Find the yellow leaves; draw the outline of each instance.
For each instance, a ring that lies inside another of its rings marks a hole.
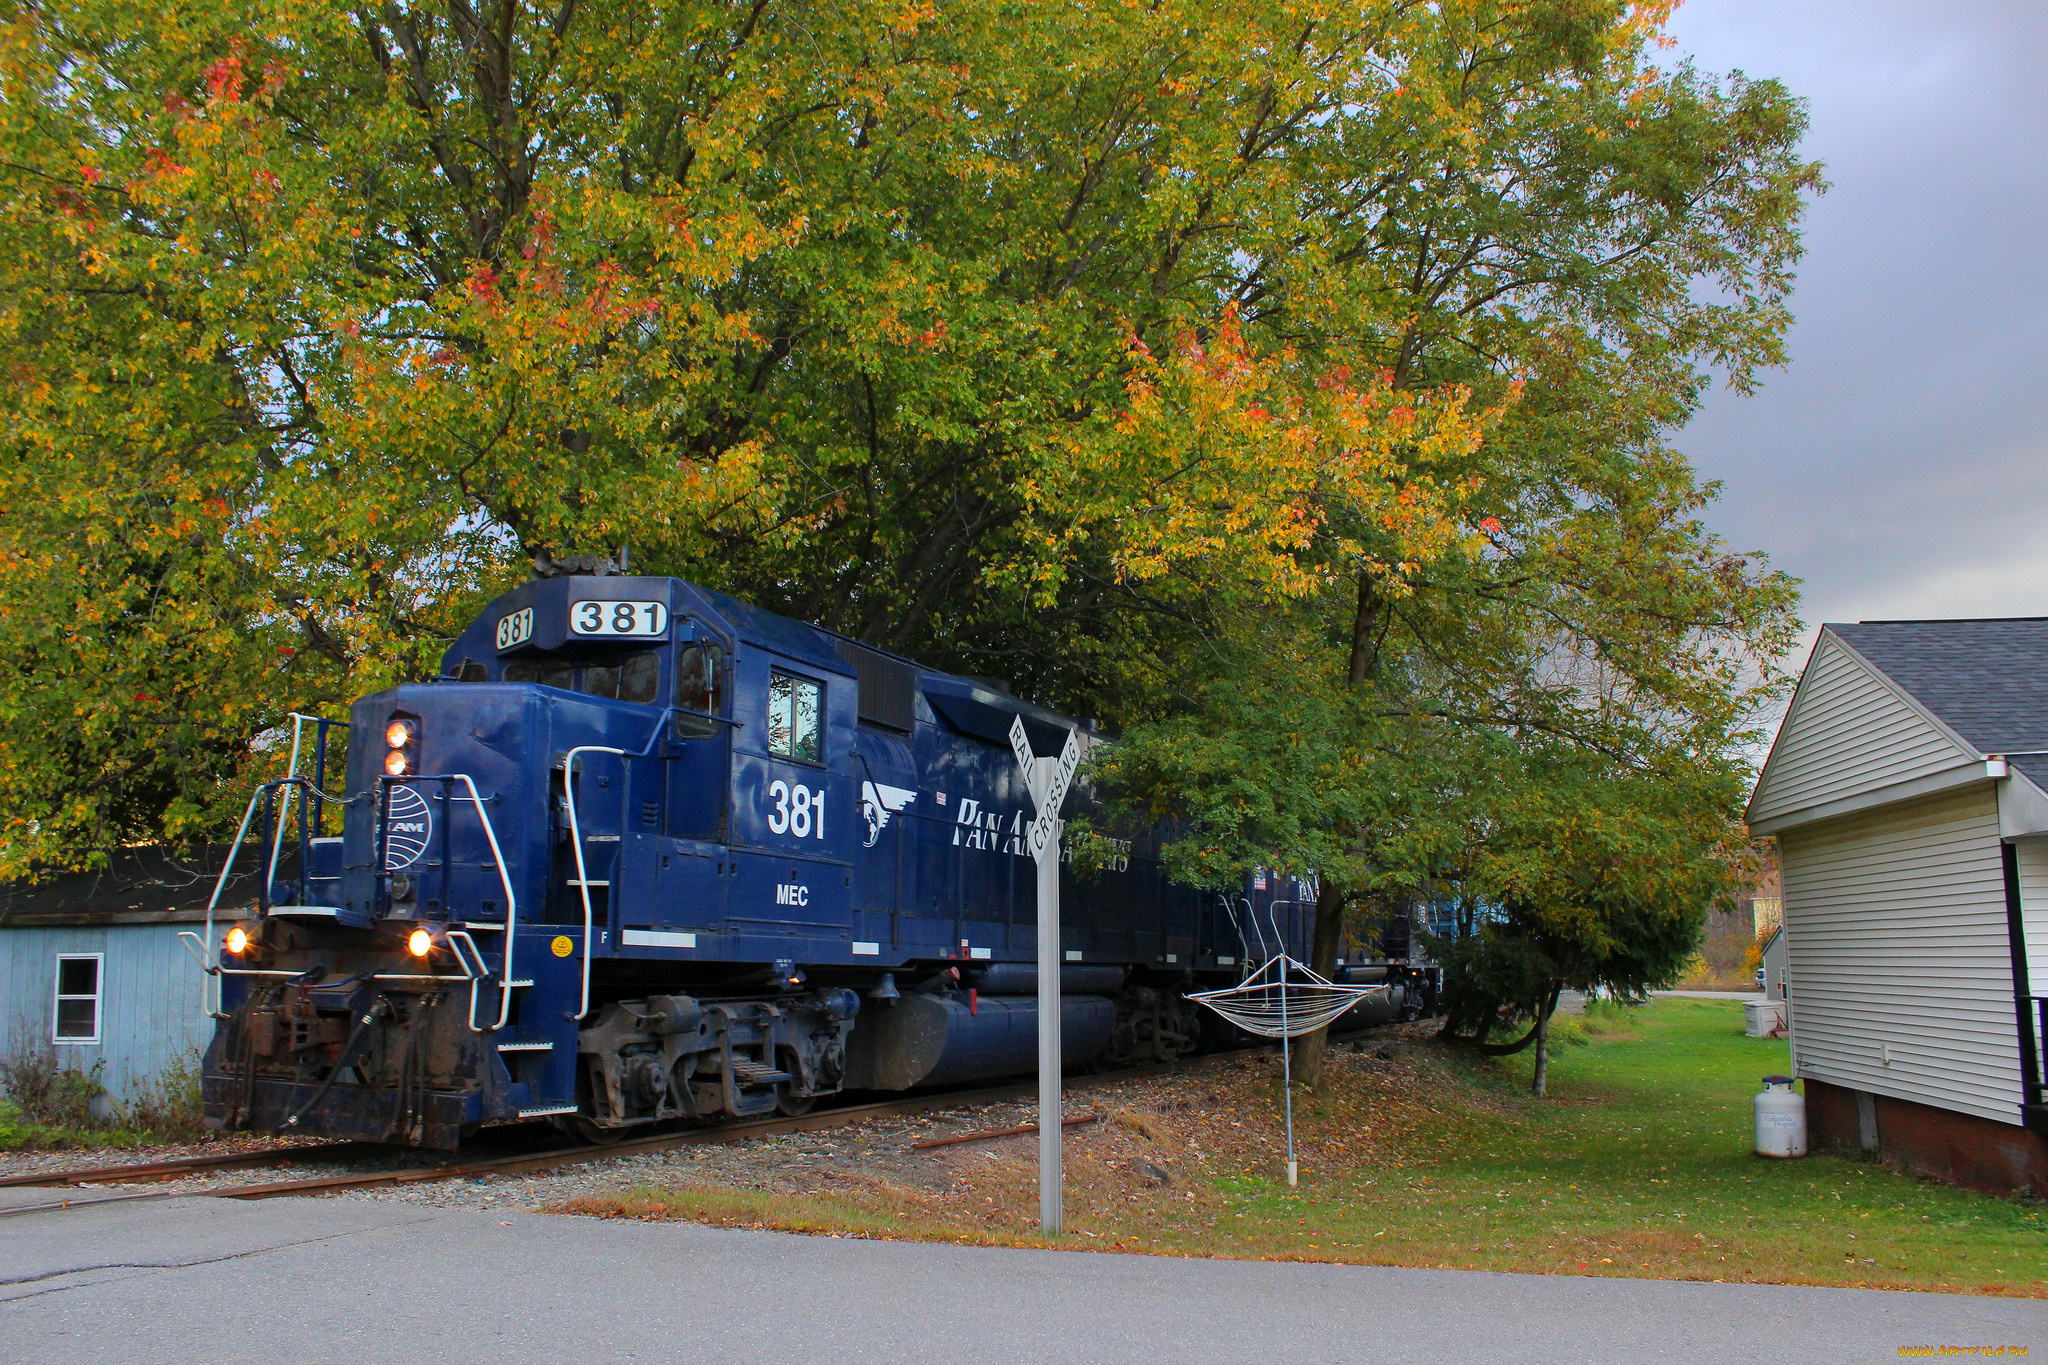
[[[1438,479],[1433,470],[1474,452],[1498,411],[1470,412],[1470,392],[1458,386],[1419,394],[1396,393],[1384,372],[1357,386],[1350,367],[1310,360],[1285,348],[1263,353],[1251,345],[1228,313],[1205,333],[1183,332],[1160,360],[1134,338],[1127,348],[1126,406],[1112,416],[1098,441],[1074,448],[1068,466],[1031,488],[1035,500],[1049,511],[1094,503],[1117,530],[1117,572],[1139,581],[1194,567],[1285,596],[1299,596],[1319,586],[1312,547],[1324,539],[1341,555],[1357,551],[1339,528],[1366,521],[1391,534],[1395,562],[1412,565],[1460,542],[1460,511],[1471,482]]]

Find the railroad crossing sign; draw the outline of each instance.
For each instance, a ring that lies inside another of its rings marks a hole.
[[[1063,1231],[1062,1164],[1063,1160],[1062,1033],[1061,973],[1063,960],[1059,911],[1060,813],[1082,751],[1077,733],[1069,730],[1058,757],[1036,756],[1021,717],[1014,717],[1010,733],[1012,750],[1038,813],[1028,834],[1028,846],[1037,865],[1039,1073],[1038,1114],[1040,1171],[1039,1178],[1041,1229],[1049,1235]]]
[[[1077,734],[1069,730],[1060,754],[1055,757],[1038,757],[1033,751],[1021,717],[1014,717],[1010,733],[1011,746],[1038,812],[1028,834],[1028,846],[1034,859],[1042,860],[1049,848],[1056,861],[1058,855],[1059,815],[1080,757],[1080,745]]]

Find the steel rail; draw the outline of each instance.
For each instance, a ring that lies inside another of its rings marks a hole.
[[[179,1158],[157,1162],[36,1172],[0,1177],[0,1188],[127,1183],[157,1179],[173,1179],[200,1172],[287,1164],[296,1159],[330,1160],[390,1150],[384,1144],[353,1141],[302,1144],[265,1151]]]
[[[821,1111],[801,1116],[742,1122],[660,1134],[601,1145],[588,1145],[474,1161],[378,1172],[220,1187],[193,1191],[163,1190],[0,1209],[0,1217],[180,1195],[249,1200],[440,1181],[488,1173],[517,1174],[687,1146],[719,1144],[841,1126],[868,1118],[1021,1097],[1035,1093],[1035,1080],[967,1091],[953,1091]],[[151,1172],[178,1162],[133,1167],[124,1178],[120,1168],[101,1168],[91,1173],[100,1184],[151,1179]],[[77,1183],[78,1173],[51,1173],[12,1178],[17,1185],[56,1185]],[[1087,1079],[1100,1081],[1148,1074],[1159,1067]],[[211,1159],[230,1169],[240,1157]],[[175,1174],[154,1178],[177,1179]]]
[[[810,1114],[738,1122],[526,1154],[378,1172],[229,1186],[194,1191],[166,1190],[0,1209],[0,1218],[38,1212],[91,1207],[98,1204],[184,1195],[251,1200],[433,1182],[486,1174],[520,1174],[690,1146],[715,1145],[844,1126],[867,1119],[1032,1097],[1037,1093],[1035,1077],[994,1086],[928,1093],[899,1099],[816,1111]],[[177,1168],[190,1167],[189,1173],[310,1159],[355,1148],[389,1152],[387,1145],[349,1142],[282,1149],[270,1154],[250,1153],[78,1171],[37,1173],[0,1179],[0,1186],[96,1184],[178,1179]],[[1273,1044],[1210,1052],[1164,1063],[1068,1078],[1068,1088],[1078,1089],[1202,1068],[1207,1065],[1277,1049]],[[1334,1043],[1370,1032],[1369,1028],[1331,1036]],[[974,1133],[967,1140],[986,1138],[992,1134]]]
[[[909,1143],[907,1149],[920,1151],[968,1143],[997,1140],[1013,1136],[1034,1135],[1040,1131],[1036,1122],[1000,1129],[984,1130]],[[1062,1128],[1075,1128],[1103,1121],[1100,1113],[1062,1118]]]

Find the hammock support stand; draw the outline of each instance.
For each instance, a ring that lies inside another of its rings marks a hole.
[[[1289,1188],[1297,1186],[1298,1166],[1295,1149],[1291,1091],[1291,1039],[1326,1027],[1366,997],[1387,990],[1386,984],[1357,986],[1332,983],[1285,953],[1275,954],[1237,986],[1187,995],[1241,1030],[1259,1036],[1278,1039],[1282,1042],[1284,1102],[1287,1150],[1286,1177]]]

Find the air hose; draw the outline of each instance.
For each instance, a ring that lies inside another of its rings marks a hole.
[[[278,1132],[296,1127],[304,1113],[317,1107],[343,1071],[354,1064],[356,1050],[371,1024],[382,1014],[389,1010],[389,1002],[382,995],[360,1015],[333,1066],[310,1098],[282,1122]]]

